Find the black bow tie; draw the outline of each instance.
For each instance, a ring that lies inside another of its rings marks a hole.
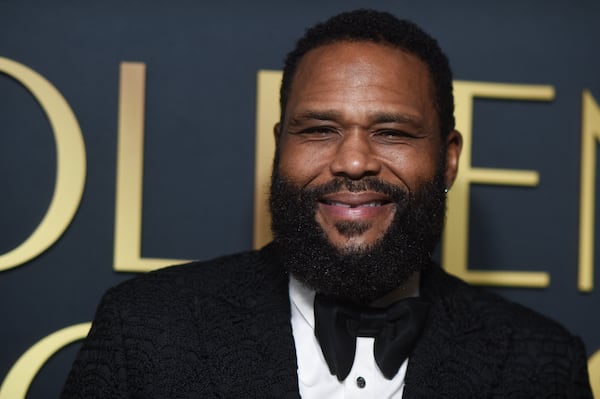
[[[428,313],[429,307],[428,303],[419,298],[408,298],[397,302],[387,308],[376,308],[358,307],[345,303],[338,302],[317,294],[314,301],[315,329],[315,334],[320,344],[325,359],[332,374],[336,375],[339,381],[343,381],[351,370],[355,355],[356,337],[374,337],[374,357],[379,368],[387,379],[392,379],[417,342]]]

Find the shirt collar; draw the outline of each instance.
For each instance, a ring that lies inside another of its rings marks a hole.
[[[315,291],[309,288],[299,281],[290,275],[289,291],[291,300],[293,304],[307,323],[314,329],[314,303]]]
[[[291,301],[305,321],[314,329],[314,303],[315,291],[306,286],[291,275],[290,274],[289,293]],[[418,297],[420,291],[417,284],[415,291],[407,293],[406,297]]]

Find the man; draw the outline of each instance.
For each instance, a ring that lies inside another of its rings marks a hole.
[[[162,270],[141,276],[108,291],[99,308],[92,329],[74,365],[62,398],[109,398],[290,397],[321,398],[367,397],[378,398],[591,398],[583,343],[557,324],[529,310],[472,287],[444,273],[430,258],[442,231],[446,193],[455,179],[461,146],[461,135],[454,130],[452,78],[448,62],[435,41],[413,24],[380,12],[360,10],[341,14],[309,30],[286,59],[281,90],[281,121],[275,126],[276,148],[270,199],[275,241],[261,250]]]

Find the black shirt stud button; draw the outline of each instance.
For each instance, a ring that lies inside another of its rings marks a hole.
[[[364,388],[366,386],[366,382],[364,378],[362,377],[358,377],[356,380],[357,386],[360,388]]]

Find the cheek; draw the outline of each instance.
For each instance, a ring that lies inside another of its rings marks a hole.
[[[389,151],[385,154],[382,154],[382,158],[388,171],[398,179],[402,181],[408,186],[412,188],[424,181],[429,181],[437,174],[439,160],[437,152],[434,156],[432,151],[420,151],[416,149],[406,149],[403,151]]]
[[[322,151],[306,148],[300,145],[282,145],[280,149],[279,158],[279,171],[282,176],[291,180],[303,186],[308,184],[314,180],[319,178],[327,169],[327,156]]]

